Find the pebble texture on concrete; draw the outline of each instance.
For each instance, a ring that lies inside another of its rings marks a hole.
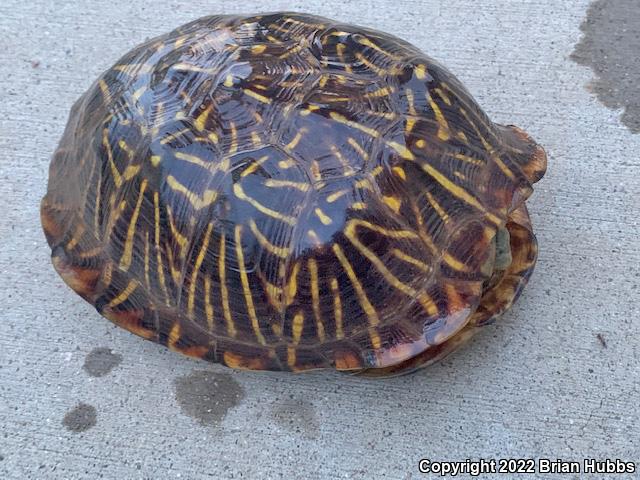
[[[609,110],[587,87],[595,78],[614,85],[626,74],[638,79],[637,54],[618,23],[638,32],[638,16],[614,14],[603,24],[587,0],[481,0],[311,1],[295,0],[230,1],[174,0],[170,2],[6,0],[0,3],[0,300],[0,479],[85,478],[418,479],[418,459],[463,460],[467,458],[544,457],[578,460],[589,457],[640,461],[640,223],[640,136],[619,110]],[[325,372],[300,376],[235,372],[185,358],[114,327],[66,287],[50,265],[49,252],[38,222],[38,205],[45,189],[49,159],[60,137],[72,103],[104,69],[137,43],[203,15],[285,9],[307,11],[387,31],[410,41],[444,63],[460,77],[495,122],[519,124],[548,149],[550,169],[529,204],[540,242],[539,265],[526,291],[513,310],[460,351],[434,367],[410,376],[378,382]],[[576,47],[583,36],[599,49],[617,54],[616,66],[604,74],[589,47]],[[610,107],[631,109],[633,89],[619,88]],[[633,0],[601,3],[638,7]],[[589,12],[595,17],[580,30]]]

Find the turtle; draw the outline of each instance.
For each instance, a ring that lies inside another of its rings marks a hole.
[[[119,327],[184,354],[239,369],[297,372],[324,368],[376,377],[409,373],[439,360],[498,318],[514,303],[531,275],[537,258],[537,243],[525,203],[546,171],[546,151],[518,126],[494,124],[452,72],[405,40],[381,32],[299,12],[205,16],[135,47],[104,72],[72,106],[66,129],[51,160],[47,191],[41,203],[41,222],[52,253],[52,265],[68,286]]]

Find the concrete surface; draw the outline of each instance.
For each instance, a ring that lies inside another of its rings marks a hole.
[[[430,477],[418,472],[418,459],[452,460],[519,457],[640,461],[640,223],[640,140],[620,120],[621,111],[607,110],[587,88],[595,73],[570,59],[589,8],[588,0],[441,0],[349,1],[171,1],[167,2],[2,0],[0,10],[0,479],[105,478],[413,479]],[[529,204],[540,241],[540,260],[531,283],[512,312],[446,361],[418,374],[385,381],[369,381],[326,372],[300,376],[235,372],[187,359],[112,326],[70,291],[54,273],[38,219],[38,203],[44,192],[49,159],[62,132],[70,106],[98,74],[134,45],[196,17],[213,13],[282,9],[304,10],[378,28],[410,40],[455,71],[495,121],[520,124],[547,148],[551,167]],[[638,76],[638,16],[624,15],[624,9],[640,9],[636,0],[599,2],[624,6],[606,22],[590,21],[583,30],[595,40],[577,53],[598,72],[598,50],[617,50],[616,74],[602,77],[608,83]],[[591,478],[583,475],[548,475],[543,478]],[[612,105],[621,107],[636,99],[626,98]],[[621,22],[636,35],[622,35]],[[507,475],[486,475],[481,478],[511,478]]]

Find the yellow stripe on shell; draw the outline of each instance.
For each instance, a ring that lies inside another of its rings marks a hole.
[[[105,149],[110,167],[113,180],[115,184],[118,189],[122,186],[123,181],[122,180],[121,175],[116,166],[113,158],[113,154],[109,140],[108,133],[108,129],[104,127],[103,134],[102,143]]]
[[[306,130],[302,129],[300,131],[296,132],[296,133],[292,140],[284,146],[285,150],[291,150],[295,148],[298,144],[302,138],[302,135],[306,132],[304,131]]]
[[[302,311],[298,311],[294,316],[292,323],[292,339],[294,344],[297,345],[300,341],[304,326],[304,314]]]
[[[110,236],[113,232],[114,225],[116,225],[127,205],[127,203],[125,200],[121,200],[117,207],[115,205],[115,194],[112,192],[110,199],[110,209],[111,207],[110,217],[108,221],[107,232],[106,236]]]
[[[344,335],[342,317],[342,308],[339,287],[338,283],[336,278],[332,277],[330,280],[330,286],[334,300],[333,304],[334,310],[334,316],[336,331],[336,339],[342,339]]]
[[[121,150],[123,150],[129,159],[133,159],[135,155],[135,153],[123,139],[118,140],[118,144]]]
[[[154,225],[155,227],[154,242],[156,250],[156,262],[159,282],[165,297],[165,304],[170,305],[169,297],[165,279],[160,244],[160,219],[159,196],[158,192],[154,192]]]
[[[173,255],[173,251],[170,245],[165,244],[165,246],[167,257],[167,264],[172,278],[175,285],[179,286],[181,282],[182,278],[180,269],[176,268],[175,263],[175,259]]]
[[[175,157],[180,160],[185,161],[191,164],[196,165],[204,169],[211,170],[215,170],[217,166],[212,163],[214,162],[207,162],[203,160],[199,157],[195,155],[183,153],[184,152],[175,152]]]
[[[150,287],[149,264],[149,230],[145,231],[144,254],[144,272],[145,284],[147,291],[150,291],[151,285]]]
[[[99,255],[103,252],[103,248],[102,246],[98,246],[91,249],[80,252],[77,254],[79,258],[90,258],[95,257]]]
[[[270,253],[279,257],[283,259],[287,259],[290,253],[289,248],[283,247],[279,247],[270,242],[268,238],[263,235],[260,231],[254,219],[250,218],[248,223],[251,231],[254,235],[258,241],[258,243]]]
[[[220,238],[218,262],[221,296],[223,310],[223,314],[225,321],[228,335],[232,338],[236,336],[236,328],[230,311],[228,288],[226,282],[226,237],[224,231]]]
[[[211,102],[204,111],[203,111],[196,117],[194,125],[199,132],[201,132],[205,129],[208,118],[213,108],[213,104]]]
[[[345,61],[344,57],[344,53],[346,49],[346,45],[342,43],[338,43],[336,46],[336,52],[342,65],[343,65],[346,72],[351,73],[352,73],[352,68],[350,64]]]
[[[406,180],[406,174],[403,168],[399,166],[395,166],[391,168],[394,174],[403,180]]]
[[[104,103],[107,104],[110,102],[111,96],[107,83],[102,79],[101,78],[98,82],[99,87],[104,100]]]
[[[339,190],[341,191],[337,191],[330,194],[325,198],[328,203],[332,203],[348,193],[348,190]]]
[[[419,235],[412,231],[408,230],[391,230],[372,223],[365,220],[353,219],[349,223],[353,228],[362,226],[363,227],[386,236],[390,238],[399,239],[418,239]]]
[[[464,109],[459,109],[467,121],[471,124],[477,135],[480,139],[485,149],[504,174],[511,180],[515,180],[515,175],[502,160],[493,147],[489,143],[482,134],[479,129],[475,122],[473,122]]]
[[[385,86],[377,89],[375,91],[369,92],[363,95],[364,98],[376,98],[381,97],[388,96],[396,90],[394,88],[389,86]]]
[[[141,184],[137,202],[134,209],[127,231],[123,254],[120,261],[119,267],[125,271],[127,271],[131,264],[132,260],[134,237],[137,223],[147,184],[146,178]]]
[[[224,82],[223,80],[223,85],[228,88],[229,88],[233,87],[234,83],[234,79],[232,75],[228,74],[229,75],[226,75]]]
[[[396,151],[401,157],[401,158],[412,161],[416,159],[415,158],[411,151],[404,145],[394,141],[386,141],[386,144]]]
[[[448,141],[450,137],[450,129],[448,123],[439,106],[435,102],[429,93],[427,93],[427,99],[431,107],[434,112],[435,118],[438,124],[438,129],[437,136],[440,140],[444,141]]]
[[[456,132],[456,136],[460,139],[466,144],[468,145],[469,143],[469,141],[465,133],[461,131]]]
[[[424,171],[447,190],[454,196],[462,200],[485,214],[488,219],[493,223],[499,226],[502,222],[498,217],[485,209],[478,199],[469,193],[463,188],[450,181],[449,179],[427,162],[420,165],[423,171]]]
[[[309,184],[304,182],[299,182],[284,180],[270,179],[266,179],[264,185],[268,187],[279,188],[293,188],[305,192],[311,188]]]
[[[300,115],[305,116],[307,116],[313,112],[319,110],[321,107],[317,105],[311,104],[307,106],[307,107],[300,110]]]
[[[442,99],[447,106],[451,106],[453,104],[452,103],[449,97],[445,94],[441,88],[435,88],[433,91]]]
[[[167,344],[168,348],[172,350],[176,350],[176,343],[180,340],[181,330],[180,324],[177,320],[172,326],[168,335]]]
[[[427,191],[425,195],[428,201],[431,206],[436,212],[441,219],[444,224],[449,222],[450,218],[446,211],[439,203],[436,199],[431,193]]]
[[[236,225],[235,230],[235,238],[236,254],[242,287],[244,294],[247,310],[255,336],[258,341],[261,345],[266,345],[265,339],[261,331],[254,304],[244,259],[244,254],[242,246],[242,225]]]
[[[182,184],[172,175],[168,175],[166,181],[168,186],[174,191],[183,195],[186,199],[193,207],[197,211],[212,205],[217,198],[218,194],[216,190],[207,189],[202,195],[198,195]]]
[[[355,171],[348,161],[344,156],[340,150],[332,145],[331,150],[333,154],[339,161],[343,168],[345,176],[354,175]]]
[[[316,247],[320,246],[322,243],[319,237],[315,231],[313,230],[308,230],[307,232],[307,236],[312,242]]]
[[[269,160],[269,156],[268,155],[264,155],[251,163],[246,169],[244,169],[240,175],[241,177],[245,177],[250,175],[256,171],[268,160]]]
[[[368,331],[369,333],[372,346],[376,350],[381,348],[382,344],[380,337],[378,333],[375,328],[370,328]]]
[[[252,90],[247,88],[246,88],[243,90],[245,94],[257,100],[262,103],[269,104],[273,101],[271,99]]]
[[[200,73],[216,74],[218,69],[212,68],[204,68],[199,66],[181,62],[173,64],[170,68],[180,71],[184,71]]]
[[[285,59],[294,54],[305,48],[305,44],[300,43],[289,49],[278,57],[280,59]]]
[[[128,165],[122,175],[125,181],[129,181],[137,175],[141,169],[141,164],[136,164],[138,165]]]
[[[125,289],[118,295],[111,300],[107,305],[108,308],[113,308],[121,304],[127,300],[130,296],[138,287],[138,282],[134,280],[130,280],[127,285]]]
[[[229,147],[228,155],[231,156],[237,153],[238,147],[237,130],[234,122],[229,122],[231,135],[231,141]]]
[[[361,254],[368,259],[371,263],[382,275],[385,280],[393,287],[406,295],[412,299],[416,299],[426,310],[432,308],[433,302],[426,292],[417,290],[401,281],[388,269],[384,263],[378,256],[359,240],[356,234],[355,228],[355,221],[350,221],[345,228],[345,235]]]
[[[328,216],[318,207],[314,208],[314,212],[316,215],[320,220],[323,225],[328,225],[332,224],[332,219]]]
[[[469,272],[470,270],[469,266],[460,261],[447,252],[443,254],[443,260],[450,266],[455,270],[465,272]]]
[[[166,205],[166,209],[169,222],[170,229],[172,234],[180,248],[182,251],[186,246],[188,240],[185,235],[182,234],[178,229],[174,221],[173,212],[171,206]]]
[[[368,319],[371,326],[378,325],[380,320],[376,311],[372,304],[370,302],[354,270],[349,261],[338,244],[333,244],[332,248],[335,254],[346,273],[355,290],[359,302]]]
[[[387,51],[382,48],[373,42],[366,36],[356,36],[356,41],[362,45],[373,49],[387,57],[393,60],[399,60],[400,57],[398,57]]]
[[[96,238],[101,238],[100,229],[100,223],[99,219],[100,215],[100,211],[102,192],[102,174],[100,174],[100,179],[96,183],[96,194],[94,208],[94,231]]]
[[[187,315],[192,319],[194,315],[195,299],[195,294],[196,292],[198,275],[208,250],[211,233],[213,229],[213,224],[209,223],[205,232],[204,239],[194,264],[189,287],[187,306]]]
[[[247,196],[239,183],[235,183],[233,187],[234,194],[241,200],[246,201],[259,211],[271,217],[281,221],[290,225],[295,225],[296,221],[294,217],[286,215],[274,210],[267,207],[263,205],[251,197]]]
[[[160,140],[160,145],[165,145],[170,142],[176,140],[181,136],[187,133],[191,133],[191,130],[187,128],[184,128],[180,130],[173,133],[169,133]]]
[[[379,76],[385,76],[388,72],[387,70],[377,65],[372,62],[361,53],[357,51],[355,55],[358,60],[368,68],[373,71]]]
[[[375,138],[379,137],[380,133],[374,129],[368,127],[357,122],[348,119],[343,115],[339,113],[333,111],[329,113],[329,114],[332,119],[338,122],[361,131]]]
[[[284,296],[282,288],[268,281],[262,272],[258,271],[257,274],[261,281],[263,285],[264,290],[267,295],[267,299],[270,305],[275,309],[281,314],[284,312],[285,308],[283,300]]]
[[[318,268],[316,260],[313,258],[308,258],[308,268],[310,276],[312,307],[316,323],[316,328],[318,336],[318,340],[321,342],[325,342],[325,330],[322,321],[320,308],[319,287]]]
[[[300,270],[300,266],[299,262],[295,262],[292,268],[292,272],[287,282],[285,282],[284,294],[285,304],[287,306],[291,305],[296,296],[298,287],[297,282],[297,278]]]
[[[426,78],[426,73],[427,69],[425,65],[421,64],[419,64],[414,67],[414,72],[415,74],[418,79],[423,80]]]
[[[430,272],[432,269],[424,262],[418,259],[417,259],[410,255],[397,248],[393,248],[391,251],[392,255],[401,260],[414,266],[420,270],[426,273]]]
[[[478,166],[482,166],[486,164],[483,160],[459,153],[456,153],[452,155],[455,159],[463,161]]]
[[[347,141],[365,161],[368,160],[369,156],[367,152],[364,149],[354,138],[350,137],[349,137]]]
[[[66,246],[66,250],[68,251],[72,250],[76,247],[85,231],[85,227],[82,223],[78,223],[71,238],[68,242]]]
[[[384,203],[390,208],[397,214],[399,214],[402,204],[401,202],[397,197],[393,196],[383,196],[382,198]]]
[[[410,115],[415,116],[416,116],[415,101],[413,90],[409,88],[405,88],[405,94],[407,98],[408,106],[408,111]]]
[[[287,362],[288,366],[292,368],[295,367],[296,363],[296,348],[294,347],[288,346],[287,349]]]

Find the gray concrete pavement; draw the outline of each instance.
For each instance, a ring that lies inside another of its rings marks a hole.
[[[640,138],[620,120],[621,110],[609,110],[587,88],[595,72],[571,60],[588,8],[588,0],[511,0],[280,1],[174,1],[169,2],[5,0],[0,5],[0,422],[0,479],[152,478],[419,479],[418,459],[461,460],[468,458],[549,457],[569,460],[617,458],[640,463]],[[239,372],[187,359],[112,326],[65,286],[49,264],[49,251],[39,226],[38,203],[44,192],[49,160],[64,127],[71,104],[103,70],[138,42],[205,14],[281,9],[308,11],[384,30],[409,40],[443,62],[460,77],[495,121],[521,125],[547,148],[550,169],[529,204],[540,242],[540,262],[528,288],[514,309],[465,348],[434,367],[411,376],[372,382],[326,372],[298,376]],[[616,108],[634,103],[614,81],[639,73],[630,60],[637,60],[638,20],[625,22],[637,35],[616,41],[616,31],[626,15],[614,15],[600,28],[611,28],[610,36],[591,29],[596,47],[617,49],[616,73],[603,79],[616,91]],[[581,47],[582,63],[597,68],[598,57]],[[603,476],[551,475],[544,478],[598,478]],[[625,1],[626,8],[639,9],[636,1]]]

